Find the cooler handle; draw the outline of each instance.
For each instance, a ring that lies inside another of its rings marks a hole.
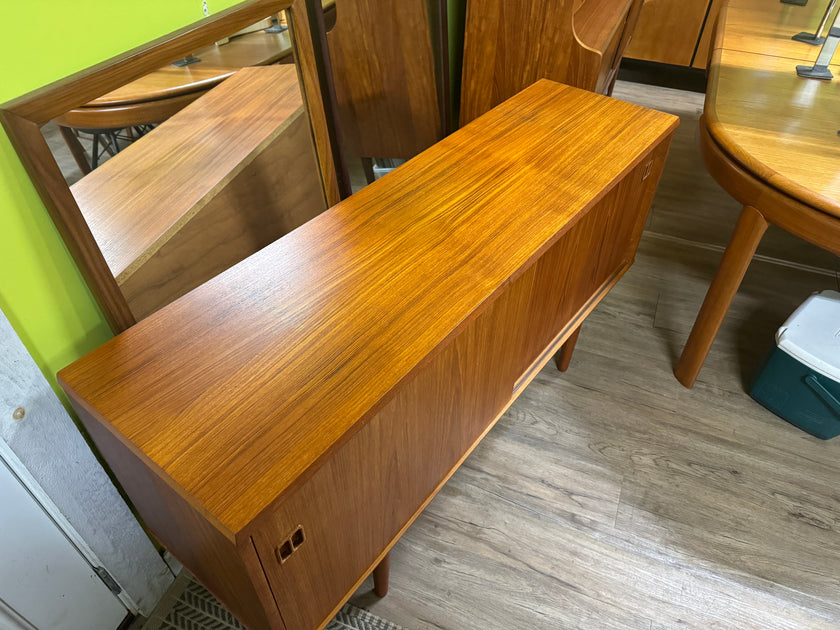
[[[840,414],[840,401],[826,388],[822,385],[814,374],[810,374],[804,378],[805,382],[814,392],[820,398],[831,408],[837,413]]]

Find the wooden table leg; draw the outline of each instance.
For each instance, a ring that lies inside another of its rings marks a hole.
[[[750,206],[745,206],[700,310],[674,373],[678,380],[686,387],[692,387],[705,360],[732,300],[735,295],[760,241],[768,225],[767,221],[758,210]]]
[[[568,339],[564,342],[555,358],[555,362],[557,367],[560,372],[564,372],[568,369],[575,346],[582,327],[583,326],[578,326]]]
[[[374,591],[377,596],[381,598],[387,595],[389,586],[390,560],[390,551],[373,570],[374,586]]]
[[[59,130],[77,164],[83,175],[87,175],[91,172],[91,168],[89,164],[83,147],[72,129],[64,126],[59,126]]]
[[[373,158],[361,158],[361,161],[366,179],[367,183],[370,184],[374,182],[376,178],[373,167]]]

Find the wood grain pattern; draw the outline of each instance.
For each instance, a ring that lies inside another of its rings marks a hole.
[[[602,297],[629,265],[653,190],[639,184],[649,162],[644,162],[576,223],[538,261],[524,272],[474,321],[415,375],[346,445],[273,512],[251,528],[260,557],[271,557],[278,540],[302,522],[310,545],[284,563],[266,563],[266,574],[289,627],[319,627],[331,618],[342,600],[355,589],[354,579],[375,569],[372,561],[382,549],[390,547],[502,413],[589,312],[591,296]],[[660,169],[668,145],[658,147]],[[301,599],[295,591],[302,586],[311,595]],[[346,525],[336,532],[335,519]],[[370,512],[377,515],[373,521],[365,516]],[[487,371],[477,366],[496,366]]]
[[[134,318],[108,267],[43,138],[37,132],[38,127],[61,115],[193,51],[289,6],[288,0],[249,0],[157,40],[1,105],[0,119],[45,205],[111,328],[117,333],[134,324]],[[322,137],[331,124],[323,110],[316,107],[308,111],[315,136]],[[324,183],[335,181],[335,163],[319,156]],[[299,32],[309,32],[309,23],[305,13],[295,16]]]
[[[258,628],[272,627],[283,628],[282,621],[268,591],[257,588],[260,583],[249,577],[245,562],[241,558],[234,541],[224,536],[201,509],[180,498],[178,489],[170,486],[158,475],[144,465],[138,455],[119,440],[106,426],[91,420],[89,413],[79,406],[77,412],[94,440],[102,450],[114,454],[114,461],[109,461],[110,468],[120,479],[124,490],[138,506],[154,501],[159,507],[143,521],[158,540],[169,549],[177,550],[174,555],[219,599],[241,620],[249,627]]]
[[[337,8],[336,25],[327,35],[336,93],[340,134],[348,152],[358,157],[407,159],[427,148],[442,137],[442,114],[440,109],[432,42],[431,23],[439,23],[441,17],[429,15],[426,0],[403,0],[399,2],[382,2],[374,0],[341,0]]]
[[[291,65],[244,69],[204,97],[130,146],[72,187],[73,194],[115,277],[124,290],[136,316],[144,315],[264,246],[325,209],[307,125],[301,115],[301,98],[295,69]]]
[[[683,66],[691,65],[697,43],[700,37],[710,0],[649,0],[644,4],[633,40],[628,49],[626,55],[631,58]]]
[[[0,119],[11,141],[48,211],[87,285],[92,288],[92,293],[110,327],[115,331],[122,330],[134,324],[135,320],[124,297],[75,201],[42,134],[35,123],[7,111],[0,110]]]
[[[840,182],[836,176],[840,158],[835,110],[840,99],[835,81],[827,82],[798,78],[795,73],[795,65],[808,62],[734,50],[720,49],[713,52],[705,112],[708,127],[716,142],[739,163],[773,187],[826,213],[840,217]],[[755,89],[751,77],[761,76],[760,89]],[[762,97],[773,94],[772,104]],[[832,66],[835,72],[840,74],[840,66]]]
[[[101,422],[224,538],[244,549],[251,539],[287,628],[321,627],[370,572],[506,408],[629,265],[664,161],[675,118],[542,80],[400,168],[152,316],[60,374],[61,382],[91,422]],[[132,497],[141,511],[157,510],[153,496]],[[300,528],[300,540],[293,552],[284,546]]]
[[[633,20],[628,21],[640,0],[589,0],[585,2],[528,0],[514,3],[495,0],[470,0],[467,7],[461,98],[461,125],[466,123],[540,78],[547,78],[588,90],[606,92],[612,84],[613,72],[620,60],[619,44],[624,40],[625,26],[633,27]]]
[[[337,170],[341,168],[333,161],[333,152],[328,125],[334,118],[333,110],[327,107],[320,89],[316,59],[307,13],[305,0],[292,0],[291,6],[287,11],[288,19],[293,35],[294,52],[306,110],[312,123],[313,140],[316,150],[327,206],[331,207],[341,200]],[[313,121],[323,121],[318,125]]]
[[[655,629],[835,630],[840,622],[837,476],[840,472],[840,442],[817,440],[789,425],[753,401],[744,390],[780,324],[813,291],[839,287],[836,271],[803,268],[831,256],[781,231],[775,243],[781,253],[798,245],[800,266],[758,256],[748,271],[694,389],[687,391],[673,377],[671,368],[692,325],[740,208],[705,171],[696,141],[696,107],[703,105],[699,94],[619,81],[616,95],[681,117],[651,212],[675,219],[652,222],[643,235],[634,265],[587,319],[569,371],[561,374],[550,365],[543,369],[393,548],[390,591],[384,600],[374,596],[368,579],[349,601],[407,629],[509,630],[515,628]],[[765,248],[775,237],[768,230],[761,247]],[[724,223],[725,212],[733,212],[733,223]]]
[[[723,7],[725,0],[712,0],[697,46],[692,62],[692,67],[702,69],[708,69],[710,55],[712,48],[712,43],[715,39],[716,35],[716,28],[720,14],[721,8]]]
[[[140,320],[321,213],[326,207],[311,142],[310,127],[301,107],[281,126],[278,133],[249,161],[220,190],[211,192],[204,204],[164,240],[159,248],[152,246],[154,253],[118,280],[135,317]]]
[[[258,405],[268,411],[264,427],[254,423],[247,433],[287,436],[266,451],[248,435],[218,439],[218,431],[230,432],[236,424],[219,425],[200,412],[201,403],[186,417],[162,431],[149,425],[143,413],[125,399],[135,387],[147,394],[156,389],[133,372],[131,386],[118,396],[103,401],[102,412],[133,442],[159,459],[159,463],[235,532],[265,508],[264,496],[278,496],[358,420],[354,409],[366,409],[405,376],[408,369],[451,332],[452,316],[460,323],[465,302],[469,313],[489,298],[496,286],[533,255],[534,243],[551,237],[591,195],[609,187],[638,158],[641,148],[658,141],[673,127],[674,119],[603,99],[592,101],[585,93],[543,82],[487,117],[477,129],[499,128],[479,139],[470,127],[435,146],[420,165],[413,165],[356,195],[240,265],[236,273],[246,277],[277,253],[296,252],[271,266],[279,276],[283,292],[270,294],[247,283],[238,288],[220,280],[193,294],[196,301],[204,301],[217,287],[227,293],[224,302],[248,309],[257,298],[266,301],[254,314],[251,333],[237,325],[237,338],[223,372],[196,374],[193,387],[178,393],[165,386],[153,397],[173,411],[216,378],[235,373],[237,364],[246,365],[256,340],[248,336],[270,332],[283,337],[283,348],[263,348],[275,360],[288,367],[309,363],[309,367],[269,393]],[[365,345],[365,339],[394,337],[380,334],[390,320],[378,319],[378,313],[407,310],[398,322],[429,316],[424,305],[443,302],[446,306],[427,327],[416,322],[425,335],[371,359],[351,350]],[[373,270],[391,258],[395,248],[426,250],[428,223],[433,223],[441,212],[450,224],[441,250],[392,268],[388,276],[377,280]],[[150,340],[166,322],[152,317],[149,324],[136,332],[138,358],[165,344],[185,344],[181,359],[194,364],[201,355],[216,353],[215,348],[197,348],[192,337]],[[198,453],[208,449],[206,456],[219,464],[232,482],[224,487],[203,486],[204,473],[171,450],[173,445]],[[460,294],[456,278],[437,277],[448,272],[443,255],[494,279],[473,288],[473,294]],[[293,391],[307,394],[321,408],[343,399],[335,408],[307,412],[321,419],[317,425],[301,426],[283,410],[290,406],[306,407],[286,394]],[[410,305],[405,292],[381,291],[379,285],[393,277],[407,283],[413,278],[430,286]],[[73,378],[81,397],[97,398],[99,376],[94,372]],[[518,126],[510,120],[523,104],[544,110],[532,126]],[[528,132],[543,138],[566,130],[562,154],[553,144],[529,145]],[[494,214],[511,207],[530,208],[507,221],[501,232]],[[585,163],[609,164],[584,182],[575,176]],[[381,189],[409,190],[397,204],[381,198]],[[351,276],[338,285],[334,277],[352,260],[358,262]],[[217,449],[228,450],[234,442],[244,449],[239,458],[229,461]],[[353,379],[363,376],[354,366],[363,364],[373,389],[358,386]],[[506,243],[499,264],[489,264],[486,256],[501,243]],[[336,310],[325,320],[319,303],[326,299],[336,300]],[[123,344],[107,344],[96,353],[101,358],[122,350]],[[375,309],[356,310],[367,295],[378,295]],[[595,150],[583,140],[603,132],[604,139]],[[453,166],[462,152],[474,155],[470,165]],[[604,112],[626,117],[621,126],[612,126]],[[169,317],[191,306],[188,299],[169,309]],[[185,432],[203,436],[195,443],[184,443]],[[394,231],[402,235],[397,242],[382,241]],[[290,284],[292,278],[309,278],[305,286]],[[558,107],[548,107],[549,99],[562,95]],[[330,361],[339,361],[340,371],[331,374]],[[162,375],[154,369],[147,374],[157,383]],[[173,362],[165,371],[176,375],[180,368]],[[121,380],[121,371],[114,369],[107,378]],[[589,110],[581,115],[575,109],[585,101]],[[484,252],[479,258],[465,259],[469,252]],[[69,372],[86,371],[79,363]],[[333,393],[320,399],[324,387]],[[285,320],[294,314],[294,328]],[[310,318],[315,328],[302,326]],[[456,302],[442,299],[458,294]],[[370,255],[361,256],[362,243]],[[389,208],[380,219],[380,207]]]

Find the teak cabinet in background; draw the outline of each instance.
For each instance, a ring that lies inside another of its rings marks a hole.
[[[677,118],[543,79],[382,178],[149,317],[58,374],[87,429],[144,520],[161,542],[251,630],[322,628],[388,551],[512,402],[631,265]]]
[[[624,56],[629,58],[703,69],[706,67],[711,39],[717,17],[724,0],[647,0],[642,8],[640,17],[632,40]]]

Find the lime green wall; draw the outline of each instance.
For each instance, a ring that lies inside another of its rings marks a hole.
[[[4,131],[0,130],[0,306],[48,379],[55,386],[55,372],[108,339],[111,333],[19,161]],[[145,0],[138,2],[123,0],[21,0],[0,2],[2,79],[0,83],[0,103],[4,102],[72,73],[109,58],[202,18],[202,0]],[[236,4],[236,0],[208,0],[210,12],[215,12]]]

